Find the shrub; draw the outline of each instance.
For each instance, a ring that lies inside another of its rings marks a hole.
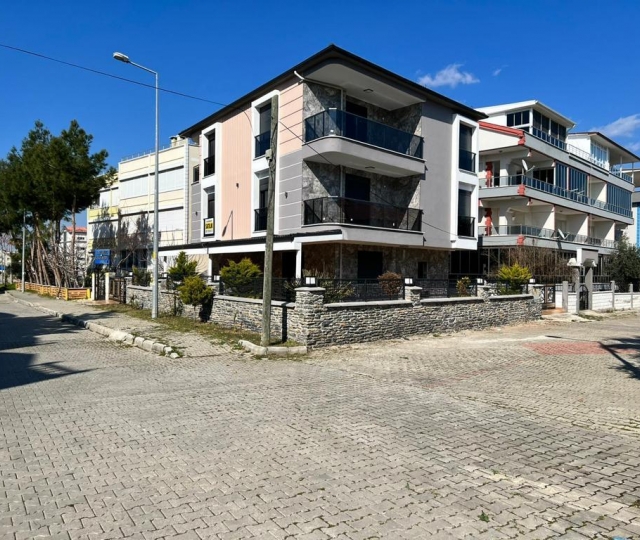
[[[381,275],[377,277],[382,291],[387,297],[394,298],[398,298],[400,292],[402,288],[402,277],[400,274],[389,271],[387,271]]]
[[[472,296],[471,287],[471,281],[469,277],[463,277],[457,281],[456,286],[457,295],[460,297],[467,297]]]
[[[197,276],[197,261],[190,261],[187,255],[184,251],[181,251],[176,258],[174,265],[168,269],[169,278],[171,283],[181,283],[188,277]]]
[[[302,272],[305,277],[316,277],[317,281],[317,286],[325,288],[325,294],[324,299],[325,303],[335,303],[344,301],[354,297],[356,292],[352,282],[346,281],[336,280],[334,275],[324,270],[313,269]]]
[[[262,296],[255,292],[262,290],[255,287],[255,280],[261,277],[262,273],[259,267],[248,258],[244,258],[238,263],[233,261],[229,261],[228,265],[220,269],[221,278],[225,288],[225,291],[234,296],[253,297],[253,298]]]
[[[197,276],[190,276],[185,278],[183,283],[178,289],[181,301],[186,305],[190,305],[194,308],[194,312],[200,307],[200,319],[203,320],[202,311],[205,305],[211,302],[213,295],[213,291]]]
[[[132,269],[133,276],[132,279],[132,285],[144,286],[146,287],[150,285],[151,281],[151,273],[144,269],[138,268],[134,266]]]
[[[498,288],[498,294],[503,295],[518,294],[522,293],[522,287],[527,284],[532,276],[528,268],[516,263],[510,266],[503,265],[500,269],[497,276],[499,281]]]

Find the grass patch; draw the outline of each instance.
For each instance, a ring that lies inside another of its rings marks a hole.
[[[8,283],[9,284],[6,284],[0,285],[0,294],[4,293],[4,292],[12,290],[16,290],[16,286],[17,285]]]
[[[482,511],[480,515],[478,517],[479,520],[485,522],[485,523],[490,521],[490,519],[488,515],[483,511]]]
[[[204,323],[183,317],[167,315],[160,315],[158,319],[151,319],[151,312],[148,310],[137,309],[125,304],[110,304],[108,305],[99,305],[91,306],[108,312],[124,314],[136,318],[161,325],[170,330],[182,333],[196,333],[217,343],[225,343],[237,346],[238,340],[245,340],[260,344],[260,335],[256,333],[244,330],[232,329],[223,328],[211,323]]]

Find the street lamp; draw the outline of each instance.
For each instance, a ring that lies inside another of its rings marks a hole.
[[[159,237],[159,218],[158,214],[159,208],[159,76],[157,72],[131,61],[127,55],[119,52],[113,52],[114,59],[141,69],[155,75],[155,167],[154,190],[154,218],[153,241],[153,252],[152,256],[153,272],[152,299],[152,310],[151,315],[152,319],[158,318],[158,259]]]

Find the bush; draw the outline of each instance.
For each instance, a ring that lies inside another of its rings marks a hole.
[[[133,276],[132,279],[132,284],[135,285],[148,287],[151,282],[151,273],[144,269],[138,268],[134,266],[132,269]]]
[[[510,266],[503,265],[500,269],[497,276],[499,281],[497,290],[499,295],[521,294],[523,286],[528,283],[532,276],[528,268],[516,263]]]
[[[169,278],[171,283],[181,283],[188,277],[197,276],[197,261],[190,261],[187,255],[183,250],[178,255],[173,266],[168,269]]]
[[[229,261],[228,265],[220,269],[221,278],[226,292],[230,295],[255,298],[260,296],[260,294],[256,294],[256,290],[261,291],[255,287],[255,281],[262,276],[262,272],[259,267],[248,258],[244,258],[238,263],[233,261]]]
[[[387,271],[381,275],[377,278],[379,282],[382,292],[388,297],[397,299],[402,288],[402,275],[389,271]]]
[[[194,308],[194,312],[200,307],[200,319],[203,320],[202,313],[203,309],[207,304],[211,302],[213,295],[213,291],[197,276],[190,276],[185,278],[183,283],[178,289],[181,301],[186,305],[190,305]]]
[[[471,289],[471,281],[469,277],[463,277],[457,281],[456,286],[457,295],[460,297],[467,297],[472,296]]]

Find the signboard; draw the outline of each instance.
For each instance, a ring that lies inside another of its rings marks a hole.
[[[96,249],[94,255],[94,263],[97,265],[110,265],[110,249]]]
[[[213,236],[215,231],[214,226],[214,218],[206,218],[208,219],[204,219],[204,236]]]

